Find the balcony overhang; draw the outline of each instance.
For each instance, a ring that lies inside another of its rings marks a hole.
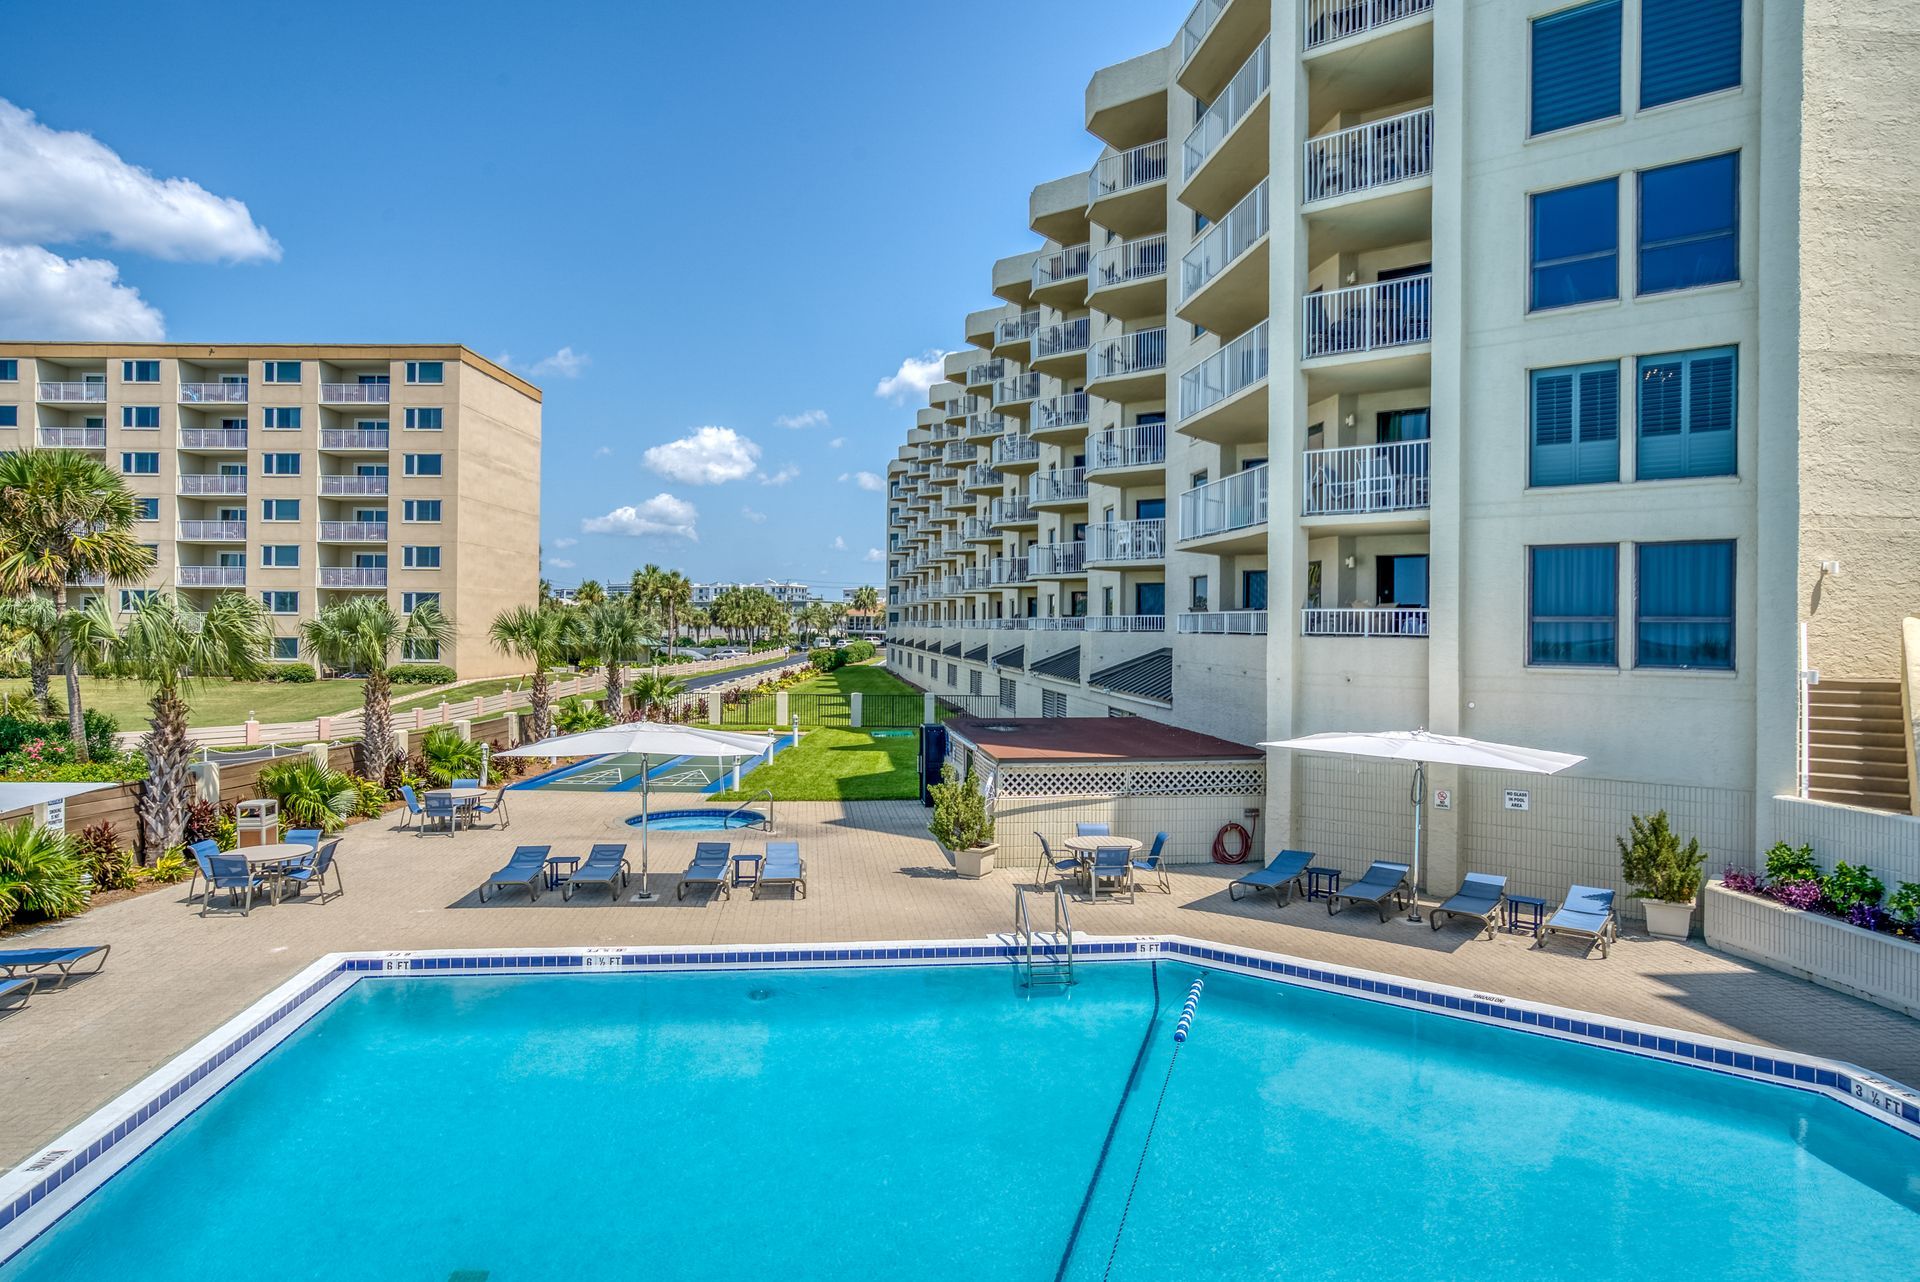
[[[1357,191],[1344,196],[1306,204],[1302,211],[1307,224],[1309,262],[1320,262],[1337,255],[1432,240],[1432,177],[1424,175],[1393,185]]]
[[[1420,343],[1302,360],[1300,368],[1307,380],[1308,400],[1314,401],[1333,395],[1426,386],[1431,383],[1431,343]]]
[[[1089,308],[1120,319],[1136,320],[1165,314],[1168,301],[1168,273],[1163,266],[1160,271],[1124,277],[1110,281],[1103,279],[1097,271],[1090,273],[1086,302]]]
[[[1177,549],[1183,552],[1217,555],[1234,555],[1264,552],[1267,548],[1269,526],[1267,522],[1188,539],[1179,539]]]
[[[1033,272],[1034,266],[1043,251],[1035,250],[998,260],[992,268],[992,294],[1016,306],[1025,307],[1031,301]]]
[[[1216,222],[1268,174],[1270,162],[1268,154],[1272,97],[1271,91],[1262,94],[1185,182],[1178,195],[1181,203]]]
[[[1088,207],[1088,220],[1129,239],[1166,231],[1167,216],[1166,199],[1167,180],[1163,177],[1148,182],[1126,187],[1095,197]]]
[[[1087,131],[1120,152],[1165,136],[1168,108],[1167,96],[1174,50],[1170,45],[1096,71],[1085,91],[1085,118]]]
[[[1271,233],[1262,236],[1175,309],[1179,319],[1203,326],[1211,332],[1226,335],[1237,335],[1269,314],[1269,274]]]
[[[1179,86],[1204,102],[1212,102],[1271,30],[1271,5],[1261,0],[1229,0],[1188,58],[1176,68],[1175,77]]]
[[[971,345],[984,350],[991,349],[995,329],[999,322],[1013,315],[1013,308],[1001,306],[968,313],[964,325],[964,339]]]
[[[1034,233],[1064,246],[1088,241],[1088,224],[1086,208],[1089,175],[1086,170],[1076,174],[1053,180],[1035,187],[1029,196],[1029,224]]]
[[[1176,430],[1193,439],[1224,445],[1261,443],[1268,440],[1270,378],[1264,377],[1177,423]]]
[[[1307,76],[1311,119],[1320,120],[1431,96],[1433,84],[1433,18],[1430,10],[1305,52],[1301,64]]]

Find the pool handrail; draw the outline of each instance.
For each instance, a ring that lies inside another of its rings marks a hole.
[[[774,795],[771,788],[763,788],[760,792],[740,803],[723,818],[722,829],[733,829],[732,819],[759,801],[764,798],[767,804],[762,821],[758,826],[770,834],[775,831],[773,822],[774,812]],[[743,827],[756,825],[740,825]]]

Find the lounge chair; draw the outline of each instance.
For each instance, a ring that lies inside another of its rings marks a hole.
[[[1080,837],[1105,836],[1111,836],[1110,824],[1098,822],[1082,822],[1076,824],[1076,835]]]
[[[1484,929],[1489,940],[1494,939],[1496,914],[1503,899],[1507,877],[1487,874],[1468,873],[1455,894],[1429,913],[1430,928],[1437,932],[1442,923],[1442,916],[1464,917],[1478,921]]]
[[[282,885],[290,886],[296,897],[307,884],[315,885],[319,893],[319,902],[326,903],[328,896],[325,888],[326,876],[330,869],[333,874],[336,888],[334,892],[335,897],[344,894],[343,876],[334,861],[340,841],[336,839],[317,848],[313,854],[286,868],[279,874]]]
[[[472,812],[477,815],[492,815],[497,813],[500,817],[498,826],[502,828],[509,826],[509,817],[505,801],[505,794],[508,789],[503,786],[497,792],[491,803],[479,802],[472,807]]]
[[[57,969],[60,973],[59,986],[64,986],[71,977],[74,965],[98,953],[98,960],[92,973],[96,974],[104,968],[111,946],[103,945],[82,945],[64,948],[31,948],[0,951],[0,970],[10,980],[18,978],[18,972],[34,975],[42,970]]]
[[[1249,895],[1271,890],[1275,894],[1276,904],[1281,907],[1289,904],[1295,890],[1305,893],[1303,881],[1307,869],[1317,856],[1312,852],[1285,849],[1278,853],[1272,862],[1232,881],[1229,886],[1230,899],[1236,900],[1242,896],[1236,892],[1237,888],[1246,887]]]
[[[630,867],[625,856],[626,846],[622,844],[596,844],[590,848],[589,855],[569,877],[563,886],[563,899],[569,899],[576,888],[585,885],[603,885],[616,899],[620,889],[625,887],[630,877]]]
[[[403,819],[402,830],[417,819],[423,820],[424,810],[411,786],[406,784],[401,784],[399,791],[406,808],[406,814]]]
[[[1342,901],[1370,904],[1378,910],[1381,923],[1386,921],[1391,903],[1396,903],[1404,909],[1408,904],[1407,878],[1410,867],[1406,864],[1384,861],[1374,861],[1360,880],[1331,893],[1327,910],[1331,916],[1340,911]]]
[[[451,836],[456,834],[460,808],[453,798],[444,794],[429,793],[416,835],[424,835],[430,825],[437,823],[444,825],[447,834]]]
[[[226,853],[217,853],[209,858],[210,870],[209,891],[203,898],[200,915],[205,917],[212,892],[225,890],[228,894],[229,907],[239,904],[242,916],[249,914],[254,891],[261,879],[253,873],[246,859],[242,856]]]
[[[1558,933],[1583,941],[1588,953],[1597,942],[1603,958],[1609,955],[1610,944],[1617,940],[1618,930],[1614,904],[1615,892],[1609,889],[1575,885],[1570,887],[1563,903],[1542,928],[1533,948],[1543,948],[1548,936]]]
[[[1136,858],[1131,863],[1136,874],[1143,874],[1156,880],[1158,889],[1165,893],[1172,893],[1164,857],[1164,849],[1169,836],[1162,832],[1156,834],[1149,853],[1143,858]]]
[[[781,885],[789,887],[796,898],[805,897],[807,892],[805,864],[799,853],[798,842],[769,842],[766,846],[761,868],[752,889],[752,897],[757,898],[762,888]]]
[[[196,868],[192,878],[187,896],[189,900],[194,896],[194,888],[203,878],[209,887],[206,893],[211,893],[213,875],[210,861],[212,856],[219,853],[217,843],[210,838],[190,844],[186,849],[196,860]]]
[[[1036,832],[1035,836],[1040,848],[1040,860],[1035,880],[1037,888],[1044,889],[1051,879],[1063,879],[1070,875],[1077,878],[1080,874],[1082,866],[1078,858],[1073,856],[1061,858],[1054,856],[1044,835]]]
[[[545,845],[518,846],[507,863],[484,881],[479,890],[480,902],[487,902],[487,891],[521,887],[527,889],[533,899],[537,900],[546,878],[546,862],[552,847]]]
[[[693,859],[682,875],[676,890],[676,899],[683,899],[690,888],[703,887],[718,891],[730,899],[731,848],[728,842],[706,842],[697,844]]]
[[[1125,847],[1101,847],[1095,849],[1093,860],[1089,868],[1089,896],[1097,902],[1102,882],[1118,883],[1116,894],[1123,891],[1128,901],[1133,902],[1136,896],[1133,876],[1132,851]]]
[[[0,1004],[12,1003],[20,1008],[24,1008],[37,986],[38,981],[34,978],[21,978],[0,981]]]

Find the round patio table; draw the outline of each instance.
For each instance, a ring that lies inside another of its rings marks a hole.
[[[253,847],[239,848],[232,852],[246,858],[250,871],[267,874],[270,886],[270,903],[278,905],[282,879],[276,874],[288,864],[311,857],[318,847],[307,843],[282,842]]]
[[[1076,836],[1062,840],[1063,846],[1074,854],[1081,866],[1081,875],[1090,894],[1095,888],[1091,876],[1096,850],[1120,848],[1128,851],[1129,859],[1138,852],[1142,843],[1136,839],[1114,836]]]
[[[464,812],[471,827],[471,808],[481,799],[487,795],[488,790],[476,787],[432,789],[425,794],[426,797],[446,797],[453,802],[457,810]]]

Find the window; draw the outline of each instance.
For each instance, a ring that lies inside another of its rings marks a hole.
[[[298,659],[298,637],[273,637],[272,642],[272,659],[281,661]]]
[[[1737,220],[1738,154],[1731,153],[1646,171],[1639,174],[1638,290],[1645,295],[1739,280]]]
[[[160,381],[160,362],[156,360],[123,360],[122,365],[122,381],[130,383],[156,383]]]
[[[1641,108],[1648,108],[1737,86],[1741,83],[1741,0],[1643,0],[1641,16]]]
[[[1618,547],[1609,545],[1531,547],[1529,580],[1530,594],[1528,663],[1537,666],[1617,666]]]
[[[1541,310],[1618,298],[1618,177],[1531,196],[1531,274],[1530,309]]]
[[[407,522],[436,523],[442,519],[442,500],[414,500],[410,499],[403,502],[403,520]]]
[[[1191,576],[1189,594],[1190,610],[1197,613],[1204,613],[1210,611],[1209,576],[1203,574]]]
[[[441,563],[440,546],[404,546],[403,551],[403,567],[414,569],[438,569]]]
[[[438,642],[422,641],[411,641],[402,646],[402,655],[405,660],[416,662],[435,662],[440,658],[440,648]]]
[[[158,590],[154,589],[121,589],[119,593],[120,611],[124,613],[133,610],[140,604],[152,598]]]
[[[1008,711],[1013,711],[1016,707],[1017,687],[1014,680],[1004,677],[999,679],[998,703],[1001,708]]]
[[[1409,555],[1383,555],[1376,559],[1376,583],[1379,605],[1406,608],[1426,608],[1428,604],[1429,558],[1423,554]]]
[[[437,361],[406,362],[406,382],[410,384],[441,384],[443,380],[443,362]]]
[[[265,475],[299,475],[301,456],[297,453],[289,452],[270,452],[262,455],[262,470]]]
[[[281,499],[270,498],[262,500],[262,519],[271,522],[297,522],[300,518],[300,501],[296,499]]]
[[[1242,571],[1241,608],[1247,610],[1267,610],[1267,584],[1268,572],[1264,569]]]
[[[135,519],[142,521],[157,521],[159,517],[159,499],[155,497],[142,497],[135,499]]]
[[[1066,698],[1064,693],[1047,690],[1043,690],[1041,701],[1041,717],[1046,718],[1064,718],[1066,714]]]
[[[1621,114],[1621,83],[1622,17],[1620,0],[1601,0],[1532,20],[1530,133],[1537,135]]]
[[[122,454],[122,472],[129,475],[157,475],[159,471],[159,452],[133,452],[129,451]]]
[[[160,410],[158,406],[123,406],[122,416],[124,429],[157,429],[160,425]]]
[[[1637,477],[1641,480],[1727,475],[1736,473],[1736,348],[1724,348],[1643,358],[1639,362]]]
[[[1733,608],[1735,545],[1732,541],[1638,544],[1636,642],[1635,665],[1642,668],[1733,669]]]
[[[263,545],[261,549],[261,562],[263,566],[280,568],[297,567],[300,563],[300,548],[296,545]]]
[[[443,409],[436,407],[406,408],[404,423],[408,430],[441,430],[443,425]]]
[[[18,381],[18,362],[14,359],[0,360],[0,382],[13,382]]]
[[[263,427],[269,430],[299,430],[301,426],[301,407],[268,407],[263,410]]]
[[[440,593],[436,591],[416,591],[402,593],[402,601],[403,613],[410,614],[422,605],[430,602],[437,604],[440,598]]]
[[[407,454],[403,456],[404,474],[408,476],[435,477],[442,475],[442,455],[437,454]]]
[[[262,600],[268,612],[274,614],[298,614],[298,593],[294,591],[271,590],[262,592]]]
[[[268,383],[300,383],[302,374],[302,361],[265,361],[263,365],[263,380]]]
[[[0,427],[18,427],[18,405],[0,405]]]
[[[1609,363],[1535,371],[1532,376],[1532,415],[1529,483],[1535,487],[1615,482],[1619,480],[1619,369],[1617,363]]]
[[[951,688],[957,686],[957,680],[958,672],[957,665],[949,662],[946,666],[946,683]]]

